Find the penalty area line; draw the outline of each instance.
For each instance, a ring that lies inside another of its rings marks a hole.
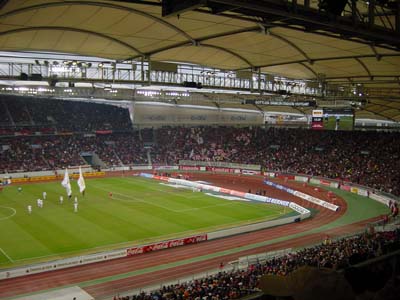
[[[15,261],[12,259],[11,258],[2,248],[0,248],[0,252],[4,254],[4,255],[9,261],[13,263]]]

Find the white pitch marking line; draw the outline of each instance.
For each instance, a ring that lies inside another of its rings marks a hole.
[[[128,198],[126,199],[131,199],[131,200],[127,200],[119,198],[114,197],[115,200],[120,201],[132,202],[132,200],[154,206],[170,211],[176,213],[187,212],[199,210],[207,208],[209,208],[221,206],[226,206],[234,204],[232,202],[220,204],[217,204],[209,206],[193,208],[176,210],[174,209],[169,208],[165,206],[161,205],[151,202],[137,198],[131,195],[128,195],[120,193],[113,193],[113,195],[122,196]],[[96,185],[95,188],[102,190],[107,191],[107,190],[103,188]]]
[[[171,209],[162,205],[157,204],[140,199],[131,195],[121,194],[123,193],[117,193],[113,192],[113,196],[115,195],[118,196],[122,196],[128,199],[127,200],[115,197],[114,196],[113,199],[119,201],[132,202],[132,200],[138,202],[144,203],[146,204],[155,206],[169,211],[177,213],[181,211]],[[108,190],[97,186],[94,187],[101,190],[107,191]],[[93,187],[93,184],[92,185]]]
[[[233,202],[229,202],[231,203],[217,204],[209,206],[200,207],[187,209],[183,209],[178,211],[179,212],[186,212],[198,210],[210,208],[222,206],[228,206],[234,204]]]
[[[147,202],[149,201],[139,199],[133,196],[123,194],[119,193],[116,193],[116,195],[120,195],[125,197],[129,199],[134,199],[132,200],[144,203],[158,207],[177,213],[184,212],[196,211],[197,210],[211,208],[221,206],[226,206],[234,204],[235,203],[230,202],[230,203],[217,204],[208,206],[200,207],[185,209],[175,210],[162,205],[157,204],[152,202]],[[121,201],[125,201],[127,200],[121,199],[115,199]]]
[[[0,248],[0,252],[2,252],[7,259],[11,262],[13,263],[14,261],[15,260],[11,259],[12,258],[8,255],[7,254],[2,248]]]
[[[3,220],[4,220],[8,219],[12,217],[16,214],[16,210],[14,208],[6,206],[0,206],[0,207],[4,208],[9,209],[12,211],[12,214],[8,216],[2,217],[1,216],[0,221]]]

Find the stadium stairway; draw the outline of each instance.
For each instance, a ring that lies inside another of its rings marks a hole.
[[[81,158],[88,164],[92,166],[98,166],[102,168],[106,168],[107,166],[100,158],[96,153],[92,152],[91,152],[89,156],[88,153],[81,153]]]
[[[152,166],[151,151],[151,149],[147,149],[147,153],[148,165],[151,166]]]
[[[12,126],[15,126],[15,123],[9,110],[8,107],[4,101],[2,101],[3,106],[7,115]]]
[[[124,166],[124,164],[116,152],[114,148],[113,150],[112,150],[114,155],[118,160],[120,166]]]

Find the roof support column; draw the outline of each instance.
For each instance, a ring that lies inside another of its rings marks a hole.
[[[395,21],[395,29],[397,33],[400,33],[400,1],[398,0],[397,3],[397,12],[395,18],[396,16]]]
[[[292,8],[293,12],[297,12],[297,0],[292,0]]]
[[[370,28],[374,25],[375,9],[375,0],[369,0],[368,13],[368,25]]]
[[[148,63],[148,69],[147,73],[148,77],[148,84],[150,87],[151,83],[151,65],[150,56],[147,56],[145,57]]]
[[[352,21],[353,25],[356,25],[357,21],[357,0],[351,0],[351,7],[352,17]]]
[[[145,77],[144,64],[144,56],[142,56],[141,59],[141,81],[143,82],[145,81]]]
[[[253,92],[254,84],[253,80],[253,76],[251,76],[251,79],[250,77],[249,82],[250,92]],[[252,67],[251,72],[253,74],[254,69]]]

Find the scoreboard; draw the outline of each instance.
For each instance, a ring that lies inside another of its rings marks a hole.
[[[312,113],[311,129],[316,130],[337,130],[335,131],[344,130],[353,130],[354,126],[354,110],[351,108],[325,108],[323,109],[313,110]]]

